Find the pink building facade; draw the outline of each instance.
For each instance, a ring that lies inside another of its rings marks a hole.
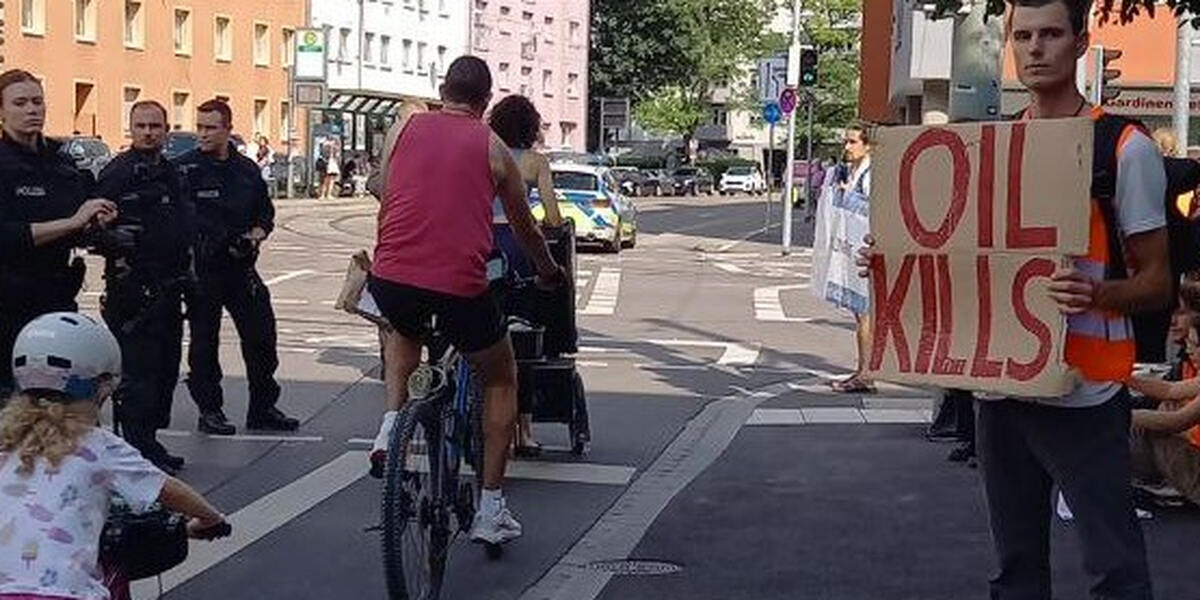
[[[569,148],[580,151],[585,150],[588,97],[588,77],[590,6],[588,0],[471,0],[471,52],[487,61],[493,73],[496,100],[511,94],[522,94],[531,99],[542,115],[545,145],[549,149]]]

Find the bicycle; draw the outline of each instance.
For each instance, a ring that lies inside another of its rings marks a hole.
[[[390,435],[384,478],[381,530],[386,581],[391,600],[436,600],[440,595],[448,553],[457,536],[469,533],[477,509],[482,482],[483,449],[482,390],[467,359],[442,340],[433,324],[423,342],[429,356],[408,379],[408,401],[398,414]],[[464,458],[475,474],[471,480],[460,477]],[[499,558],[501,546],[487,544],[488,557]]]

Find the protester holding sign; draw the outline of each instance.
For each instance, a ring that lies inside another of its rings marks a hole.
[[[867,370],[880,378],[993,392],[979,406],[977,446],[1000,571],[991,581],[991,599],[1050,599],[1049,525],[1052,487],[1059,487],[1075,513],[1085,571],[1093,578],[1092,598],[1145,600],[1152,597],[1145,550],[1130,491],[1130,400],[1124,384],[1132,375],[1135,347],[1129,315],[1165,305],[1171,293],[1164,203],[1166,180],[1161,156],[1145,132],[1090,106],[1075,88],[1076,62],[1088,50],[1088,2],[1077,0],[1011,0],[1006,28],[1019,78],[1033,99],[1020,122],[895,129],[879,137],[875,171],[880,184],[872,201],[874,247],[863,261],[871,277],[873,339]],[[885,198],[894,185],[895,201]]]

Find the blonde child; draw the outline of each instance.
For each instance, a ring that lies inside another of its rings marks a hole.
[[[119,382],[121,359],[118,343],[106,327],[90,317],[74,313],[52,313],[36,318],[20,332],[13,349],[13,373],[18,393],[0,413],[0,600],[105,600],[111,596],[97,562],[100,538],[113,495],[118,495],[136,512],[146,511],[155,502],[189,517],[188,530],[194,537],[225,523],[222,515],[189,486],[161,472],[122,439],[98,426],[98,411]]]

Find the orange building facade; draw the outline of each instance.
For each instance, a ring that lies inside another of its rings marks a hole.
[[[128,108],[138,100],[156,100],[166,106],[172,129],[193,130],[196,106],[214,97],[227,100],[234,112],[234,130],[249,140],[252,134],[265,135],[276,149],[284,148],[294,112],[289,104],[289,78],[291,33],[305,22],[306,0],[7,0],[4,4],[4,68],[24,68],[42,79],[47,95],[47,134],[52,135],[98,135],[116,150],[128,145]]]
[[[1121,76],[1112,84],[1122,90],[1121,95],[1106,106],[1110,111],[1139,117],[1153,127],[1169,124],[1173,110],[1173,88],[1175,79],[1176,21],[1167,7],[1163,6],[1152,17],[1144,12],[1127,25],[1114,22],[1102,24],[1094,17],[1090,26],[1092,44],[1122,50],[1124,55],[1110,66],[1121,70]],[[895,7],[891,0],[865,0],[864,5],[864,34],[870,28],[878,34],[871,40],[864,39],[861,59],[860,116],[867,120],[884,123],[897,123],[899,111],[904,107],[889,102],[891,95],[889,91],[894,31],[891,26]],[[1027,96],[1017,79],[1010,51],[1005,50],[1003,113],[1012,114],[1027,103]],[[1193,73],[1182,75],[1191,79],[1193,88],[1191,114],[1200,118],[1200,46],[1194,46],[1192,55]],[[1192,143],[1200,141],[1193,126]]]

